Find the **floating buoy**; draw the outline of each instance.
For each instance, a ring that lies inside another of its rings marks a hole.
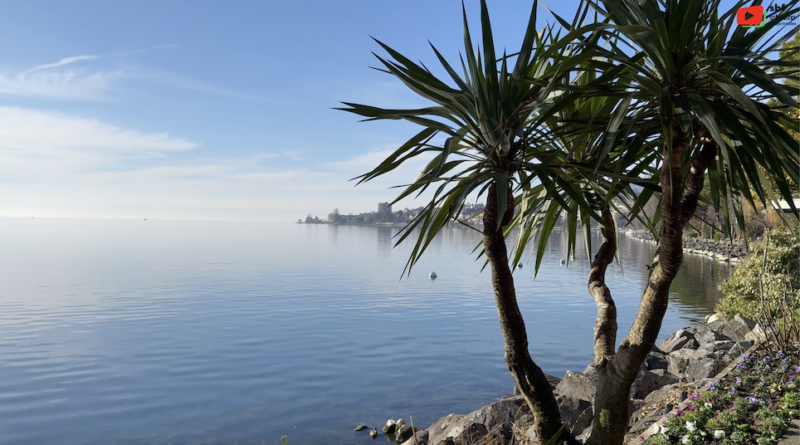
[[[437,278],[437,274],[436,273],[432,271],[429,275],[429,277],[431,280],[435,280]]]
[[[561,259],[560,262],[561,265],[565,265],[566,264],[566,260],[565,259]]]
[[[523,265],[521,263],[517,265],[517,268],[521,269],[522,267],[523,269]]]

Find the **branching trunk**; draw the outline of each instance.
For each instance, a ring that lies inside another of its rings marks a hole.
[[[505,240],[501,229],[497,230],[498,205],[495,184],[489,187],[484,217],[484,229],[483,242],[486,254],[491,266],[492,281],[498,312],[500,324],[505,343],[505,361],[521,393],[529,406],[534,417],[534,428],[538,439],[543,443],[556,434],[562,425],[560,411],[551,387],[542,370],[534,363],[529,354],[526,328],[517,303],[512,273],[509,263]],[[510,221],[514,211],[513,197],[506,203],[501,204],[506,205],[505,214],[502,222],[506,224]],[[570,437],[570,441],[574,443],[574,439]]]
[[[673,135],[673,147],[671,152],[665,149],[661,178],[662,195],[659,203],[662,217],[662,230],[648,282],[640,304],[639,311],[628,336],[621,344],[613,359],[595,364],[598,372],[594,425],[588,444],[596,445],[622,445],[628,422],[630,389],[646,356],[652,349],[659,333],[662,321],[667,309],[669,288],[679,269],[682,261],[682,231],[697,209],[698,198],[703,187],[705,171],[716,156],[717,147],[705,129],[701,130],[701,147],[684,185],[681,169],[681,155],[687,148],[688,141],[680,129],[676,128]]]
[[[590,295],[594,297],[598,310],[594,332],[594,366],[600,365],[611,359],[615,355],[617,324],[617,310],[610,291],[605,283],[605,273],[608,266],[613,260],[617,249],[617,242],[613,218],[609,206],[605,205],[602,209],[602,217],[606,226],[601,230],[602,236],[602,242],[598,252],[593,261],[591,267],[588,286]]]
[[[677,126],[673,135],[672,151],[665,147],[661,177],[662,194],[659,203],[662,219],[661,234],[649,279],[641,301],[639,310],[629,334],[623,341],[613,360],[596,367],[598,372],[594,424],[589,443],[593,445],[617,445],[623,442],[629,417],[629,401],[630,389],[646,356],[655,344],[668,303],[669,288],[682,262],[682,231],[683,225],[681,208],[683,179],[681,168],[681,156],[687,145],[687,138]]]

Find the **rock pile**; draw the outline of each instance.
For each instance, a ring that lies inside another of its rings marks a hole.
[[[716,256],[720,259],[726,260],[729,258],[732,260],[737,260],[742,257],[749,255],[751,252],[745,244],[740,242],[736,242],[732,244],[727,240],[715,241],[711,239],[701,238],[684,238],[683,243],[684,253],[707,255],[708,256]],[[654,241],[652,235],[646,231],[632,231],[626,232],[631,238],[647,241]]]
[[[755,343],[764,339],[763,329],[752,321],[738,315],[732,321],[718,321],[682,329],[652,349],[643,364],[631,390],[629,433],[639,433],[663,416],[665,403],[678,404],[681,391],[686,394],[705,384]],[[420,431],[402,445],[477,445],[495,443],[533,445],[540,443],[533,439],[532,416],[522,396],[514,395],[465,415],[451,414],[442,418],[426,430]],[[595,371],[590,365],[582,372],[568,371],[562,380],[548,375],[561,409],[562,420],[568,424],[579,440],[585,440],[590,433],[593,416],[592,406],[596,390]]]

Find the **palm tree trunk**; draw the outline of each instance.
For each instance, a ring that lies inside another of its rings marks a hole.
[[[534,429],[539,440],[543,443],[556,434],[562,425],[560,411],[551,387],[542,370],[534,363],[529,354],[526,328],[517,303],[512,273],[509,263],[505,239],[501,228],[497,229],[498,206],[496,188],[494,184],[489,187],[484,217],[483,242],[486,255],[491,265],[492,284],[496,301],[501,329],[505,344],[505,361],[521,393],[529,406],[534,417]],[[502,223],[508,224],[514,211],[514,202],[509,191],[509,202],[501,204],[506,206],[505,213]]]
[[[595,324],[594,337],[594,366],[599,365],[613,357],[615,353],[617,326],[617,314],[616,307],[610,292],[605,283],[605,273],[608,266],[613,260],[616,253],[617,243],[613,217],[607,204],[602,207],[601,214],[606,226],[602,230],[602,242],[598,252],[592,263],[589,278],[589,292],[594,298],[598,309],[598,313]]]
[[[597,445],[617,445],[623,443],[629,417],[629,407],[630,389],[644,360],[655,344],[668,303],[669,288],[680,267],[682,260],[682,230],[696,210],[699,195],[702,190],[705,171],[716,155],[716,146],[704,130],[701,141],[701,149],[691,168],[684,187],[683,176],[681,170],[681,154],[687,147],[688,142],[682,131],[675,129],[672,151],[665,149],[661,178],[662,195],[659,202],[662,218],[661,234],[654,258],[653,268],[641,301],[639,311],[628,336],[621,344],[613,359],[595,363],[598,376],[593,429],[588,444]]]

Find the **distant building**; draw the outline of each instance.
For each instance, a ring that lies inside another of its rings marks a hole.
[[[390,204],[387,202],[383,202],[385,203],[379,203],[378,206],[378,213],[381,214],[386,213],[390,213],[392,212],[392,208]]]

